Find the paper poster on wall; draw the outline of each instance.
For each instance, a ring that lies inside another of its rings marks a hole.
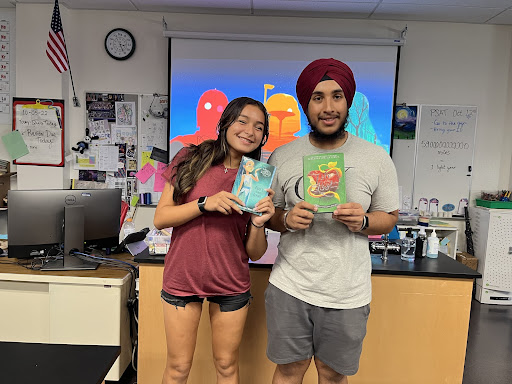
[[[13,130],[20,132],[30,152],[26,155],[14,160],[15,164],[58,166],[64,166],[64,100],[49,100],[14,98],[13,105],[14,110],[13,123]]]
[[[111,144],[111,133],[109,123],[105,118],[101,120],[89,120],[88,125],[90,132],[90,137],[97,137],[93,143],[97,145],[102,145]]]
[[[83,170],[88,170],[86,169],[94,170],[98,170],[98,157],[99,151],[97,146],[90,146],[88,150],[82,154],[83,153],[75,152],[74,155],[74,169]]]
[[[119,127],[130,127],[136,125],[135,102],[115,102],[116,124]]]
[[[394,107],[393,126],[393,139],[415,140],[417,117],[417,113],[418,105],[399,105]]]

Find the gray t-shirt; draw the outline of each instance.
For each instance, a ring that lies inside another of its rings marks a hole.
[[[371,262],[367,235],[352,232],[343,224],[333,219],[331,213],[317,213],[309,229],[282,233],[278,249],[278,255],[270,276],[270,283],[287,293],[310,304],[323,307],[343,309],[362,307],[371,301]],[[398,187],[396,171],[391,159],[384,149],[348,133],[347,141],[341,146],[333,150],[324,150],[311,145],[308,134],[276,149],[267,162],[277,167],[272,188],[275,192],[274,206],[288,210],[301,201],[303,196],[303,156],[324,153],[344,153],[346,191],[347,201],[360,203],[366,212],[378,211],[391,212],[398,209]]]

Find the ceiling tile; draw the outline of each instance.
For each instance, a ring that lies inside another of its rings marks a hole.
[[[246,11],[250,10],[250,0],[131,0],[138,10],[150,12],[191,12],[208,13],[208,10],[212,10],[212,13],[219,13],[219,10],[231,10],[224,13],[235,13],[240,12],[240,10]]]
[[[406,4],[429,5],[454,6],[470,6],[484,8],[505,8],[512,7],[512,0],[382,0],[381,3],[384,4]]]
[[[376,9],[370,19],[408,20],[415,21],[430,21],[451,22],[474,23],[484,23],[502,11],[501,9],[491,8],[464,7],[456,6],[419,5],[410,4],[381,4]]]
[[[134,11],[138,9],[128,0],[62,0],[58,3],[65,4],[69,8],[73,9],[104,10]],[[50,2],[53,3],[53,1]]]
[[[365,14],[370,13],[378,2],[373,1],[352,1],[348,2],[330,1],[300,0],[253,0],[253,5],[255,10],[275,10],[309,12],[327,12],[348,13],[361,13]]]
[[[486,23],[490,24],[499,24],[512,25],[512,10],[508,10],[503,12],[491,19]]]

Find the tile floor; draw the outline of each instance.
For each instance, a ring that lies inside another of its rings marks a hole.
[[[469,333],[463,384],[512,384],[512,306],[481,304],[474,299],[472,304]],[[109,384],[137,384],[136,373],[130,365],[119,382],[105,382]]]

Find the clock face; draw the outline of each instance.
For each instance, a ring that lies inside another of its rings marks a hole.
[[[113,58],[117,60],[124,60],[129,58],[134,53],[135,49],[135,40],[132,34],[128,31],[120,28],[116,28],[109,32],[106,37],[105,42],[105,48],[108,54]]]

